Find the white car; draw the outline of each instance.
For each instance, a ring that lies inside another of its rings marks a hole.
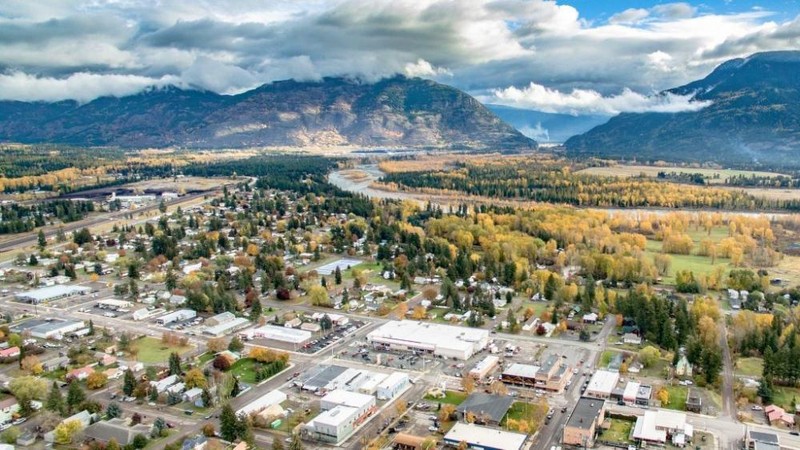
[[[763,409],[763,407],[759,405],[754,405],[750,408],[754,411],[762,411]]]

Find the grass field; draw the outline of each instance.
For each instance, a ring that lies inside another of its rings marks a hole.
[[[243,382],[250,384],[256,384],[255,372],[254,369],[256,361],[251,358],[242,358],[237,361],[231,366],[230,373],[239,378]]]
[[[800,401],[800,388],[782,387],[775,386],[773,390],[773,403],[789,411],[794,411],[793,401]]]
[[[743,175],[748,177],[754,175],[762,177],[775,177],[782,174],[768,172],[737,170],[700,168],[669,166],[662,167],[656,166],[634,165],[617,165],[608,167],[592,167],[581,170],[575,173],[602,176],[635,177],[643,175],[647,177],[657,177],[659,172],[686,174],[692,174],[699,173],[711,184],[720,184],[724,182],[726,178]]]
[[[445,398],[436,398],[426,395],[425,399],[429,401],[434,402],[445,404],[460,405],[466,398],[468,394],[460,392],[454,391],[445,391]]]
[[[675,284],[675,274],[679,271],[684,270],[688,270],[694,273],[695,275],[708,274],[714,271],[716,267],[721,267],[726,273],[730,270],[729,258],[717,258],[713,265],[710,257],[700,256],[693,254],[688,255],[670,254],[671,264],[667,275],[661,278],[663,284]],[[694,240],[694,247],[693,252],[696,252],[700,242],[705,239],[709,238],[715,242],[727,237],[727,229],[724,227],[714,227],[709,234],[702,230],[691,230],[686,233]],[[646,245],[646,254],[652,259],[655,255],[660,253],[662,248],[662,242],[648,239]]]
[[[736,361],[735,374],[742,375],[756,378],[761,377],[763,370],[763,361],[761,358],[753,357],[747,358],[740,358]]]
[[[616,443],[630,443],[630,437],[634,424],[632,421],[612,418],[608,420],[609,424],[609,428],[601,432],[599,439],[605,442]]]
[[[176,352],[182,354],[192,349],[192,346],[170,346],[162,343],[160,339],[149,337],[144,337],[133,342],[133,345],[138,351],[137,355],[138,361],[147,364],[167,363],[170,353]]]
[[[506,420],[524,420],[528,422],[541,423],[543,417],[547,414],[549,408],[545,401],[539,401],[538,403],[514,402],[501,423],[501,427],[505,426]]]
[[[663,408],[676,410],[681,411],[685,411],[686,400],[688,392],[688,388],[684,386],[665,386],[665,387],[669,393],[669,403],[666,405],[662,405]]]

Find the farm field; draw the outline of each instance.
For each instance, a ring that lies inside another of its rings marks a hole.
[[[635,177],[643,175],[650,177],[657,177],[659,172],[686,174],[691,174],[700,173],[711,184],[719,184],[723,183],[725,179],[734,176],[744,176],[775,177],[784,174],[769,172],[723,169],[695,168],[691,167],[630,165],[617,165],[615,166],[585,168],[575,173],[582,174],[604,176],[631,177]]]
[[[753,377],[761,377],[763,372],[763,361],[761,358],[751,357],[746,358],[739,358],[735,364],[735,374]]]

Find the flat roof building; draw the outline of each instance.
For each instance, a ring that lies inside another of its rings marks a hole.
[[[514,398],[506,395],[490,394],[479,392],[474,392],[467,397],[464,402],[457,406],[456,410],[461,418],[465,419],[468,414],[473,414],[475,418],[474,423],[490,425],[498,425],[503,419],[514,402]]]
[[[619,380],[619,373],[605,370],[597,370],[590,380],[589,384],[584,394],[587,397],[592,397],[600,399],[608,399],[611,395],[612,391],[616,388]]]
[[[345,406],[357,410],[356,418],[361,418],[368,414],[375,408],[376,400],[375,396],[346,391],[342,389],[337,389],[332,391],[320,399],[320,408],[323,410],[329,410],[339,406]]]
[[[406,320],[401,321],[390,321],[366,335],[368,342],[399,350],[414,350],[431,353],[438,356],[455,359],[466,360],[488,345],[489,331],[483,329],[469,328]]]
[[[28,330],[31,336],[42,339],[60,339],[68,334],[84,328],[84,322],[77,320],[51,320],[33,327]]]
[[[120,309],[129,308],[133,307],[133,303],[129,301],[114,299],[105,299],[98,301],[97,305],[101,308],[110,309]]]
[[[88,293],[92,290],[88,287],[71,285],[55,285],[14,294],[17,300],[34,304],[39,304],[79,295],[83,295]]]
[[[479,380],[485,378],[494,368],[498,366],[499,362],[499,357],[492,355],[487,355],[486,357],[476,364],[474,368],[470,370],[469,375]]]
[[[578,401],[563,430],[562,442],[567,445],[591,447],[594,445],[594,440],[597,433],[604,420],[605,409],[604,408],[604,400],[582,397]]]
[[[454,446],[458,446],[462,442],[466,442],[469,448],[487,450],[519,450],[523,448],[527,437],[526,434],[505,431],[493,428],[490,428],[477,425],[458,422],[451,429],[444,437],[444,443]]]
[[[330,443],[338,444],[346,439],[353,431],[358,419],[358,409],[340,405],[328,410],[324,411],[304,426],[304,430],[305,434],[313,439]]]
[[[539,366],[518,363],[514,363],[503,371],[501,375],[501,381],[507,384],[533,388],[536,384],[536,375],[539,370]]]
[[[242,414],[244,415],[248,415],[252,413],[257,413],[272,406],[277,405],[287,400],[287,395],[279,390],[273,390],[260,397],[239,409],[236,413],[237,416]]]
[[[164,315],[160,317],[156,318],[156,323],[162,325],[166,325],[175,322],[183,321],[195,318],[197,316],[197,312],[193,310],[187,309],[182,309]]]
[[[300,345],[310,340],[313,333],[304,330],[270,325],[265,325],[260,327],[244,331],[239,334],[249,340],[256,338],[266,339]]]
[[[234,319],[211,326],[207,327],[202,333],[215,337],[220,337],[241,329],[246,327],[251,323],[248,319],[240,317],[235,317]]]
[[[409,384],[409,378],[407,374],[402,372],[394,372],[384,379],[377,387],[377,397],[382,400],[388,400],[394,398],[404,390]]]
[[[346,371],[349,369],[343,366],[331,365],[326,366],[322,365],[320,366],[316,366],[310,369],[304,374],[296,379],[294,384],[301,387],[304,390],[315,392],[321,389],[325,389],[330,383]]]

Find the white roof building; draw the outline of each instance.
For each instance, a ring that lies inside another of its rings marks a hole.
[[[241,414],[248,415],[251,413],[256,413],[272,406],[277,405],[287,400],[287,395],[279,390],[273,390],[241,408],[236,412],[237,416]]]
[[[640,383],[635,381],[629,381],[626,386],[623,393],[623,400],[628,403],[632,403],[636,401],[636,400],[640,385]]]
[[[251,323],[247,318],[237,317],[230,321],[223,322],[216,325],[207,327],[202,333],[216,337],[223,336],[239,329],[247,327]]]
[[[341,389],[337,389],[332,391],[320,399],[320,408],[323,410],[329,410],[339,406],[344,406],[358,410],[357,417],[363,416],[372,408],[376,405],[376,399],[374,396],[352,392]]]
[[[40,303],[52,301],[77,295],[82,295],[91,291],[90,287],[69,285],[56,285],[14,294],[18,300],[31,303]]]
[[[667,439],[671,437],[672,442],[678,445],[683,445],[691,439],[693,434],[693,425],[686,423],[686,414],[678,412],[662,410],[657,410],[653,411],[645,411],[644,415],[637,418],[633,434],[634,439],[650,442],[666,443]]]
[[[518,450],[523,448],[527,437],[526,434],[505,431],[497,429],[472,424],[457,422],[444,437],[444,442],[457,447],[461,442],[466,442],[470,448],[478,448],[490,450],[500,449],[505,450]]]
[[[240,334],[248,339],[259,338],[267,339],[296,344],[301,344],[311,339],[312,333],[304,330],[282,327],[271,325],[265,325],[260,327],[248,330]]]
[[[174,322],[187,320],[195,318],[197,315],[196,311],[187,309],[182,309],[164,315],[156,319],[156,322],[162,325],[165,325]]]
[[[593,397],[601,399],[609,398],[612,392],[616,387],[619,380],[619,373],[617,372],[602,370],[597,370],[590,380],[584,395],[588,397]]]
[[[398,349],[410,349],[430,352],[436,355],[455,358],[465,360],[488,345],[489,331],[484,329],[468,328],[405,320],[403,321],[389,321],[367,335],[367,341],[376,344],[383,344]]]

